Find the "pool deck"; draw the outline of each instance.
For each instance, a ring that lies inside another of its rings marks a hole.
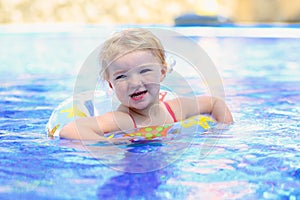
[[[103,35],[109,34],[114,31],[119,29],[136,27],[153,28],[161,28],[170,29],[178,32],[184,35],[189,36],[214,37],[251,37],[255,38],[259,37],[268,38],[300,38],[300,24],[274,24],[252,25],[247,25],[229,24],[214,26],[181,26],[147,25],[113,25],[109,26],[105,25],[92,25],[70,24],[25,24],[17,25],[11,24],[13,25],[0,25],[0,34],[7,34],[30,33],[70,33],[74,34],[79,33],[82,35],[82,33],[86,33],[90,36],[97,36],[100,32],[102,36]]]

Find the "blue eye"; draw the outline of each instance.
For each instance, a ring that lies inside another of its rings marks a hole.
[[[145,73],[151,71],[151,69],[145,68],[147,69],[143,69],[139,72],[141,73]]]
[[[117,80],[122,79],[127,77],[124,75],[120,75],[116,77],[115,80]]]

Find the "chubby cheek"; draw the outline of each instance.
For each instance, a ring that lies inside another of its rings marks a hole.
[[[123,102],[126,101],[128,101],[129,95],[128,97],[129,93],[128,95],[128,89],[126,85],[127,84],[113,84],[112,87],[114,91],[114,92],[119,100]]]
[[[158,83],[153,83],[155,82],[151,83],[150,83],[146,85],[146,90],[147,88],[148,92],[155,92],[159,90],[160,88],[160,84]]]
[[[149,76],[151,75],[147,76],[143,76],[143,78],[142,78],[145,85],[159,85],[161,81],[160,79],[161,79],[160,75],[159,74],[155,75],[151,74],[153,75]]]
[[[144,81],[145,79],[145,85],[147,85],[147,87],[155,89],[160,88],[160,77],[158,76],[156,77],[151,77],[147,79],[145,77]]]

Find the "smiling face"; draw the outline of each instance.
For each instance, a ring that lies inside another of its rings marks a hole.
[[[159,102],[159,98],[160,82],[164,79],[166,72],[166,68],[162,65],[160,60],[155,56],[154,56],[150,50],[138,50],[127,54],[115,60],[107,69],[108,81],[111,86],[114,90],[117,96],[121,103],[125,106],[133,109],[140,110],[146,109]]]

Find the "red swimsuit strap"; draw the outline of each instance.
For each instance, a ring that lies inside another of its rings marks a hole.
[[[134,124],[134,128],[138,128],[137,127],[136,123],[132,115],[129,113],[129,115],[131,118]]]
[[[163,102],[166,108],[173,119],[174,122],[177,122],[175,115],[168,103],[164,102]],[[131,118],[133,122],[134,126],[134,128],[137,128],[137,125],[132,115],[129,113],[129,115]]]
[[[175,115],[168,103],[164,102],[163,102],[171,116],[172,117],[174,122],[177,122]]]

